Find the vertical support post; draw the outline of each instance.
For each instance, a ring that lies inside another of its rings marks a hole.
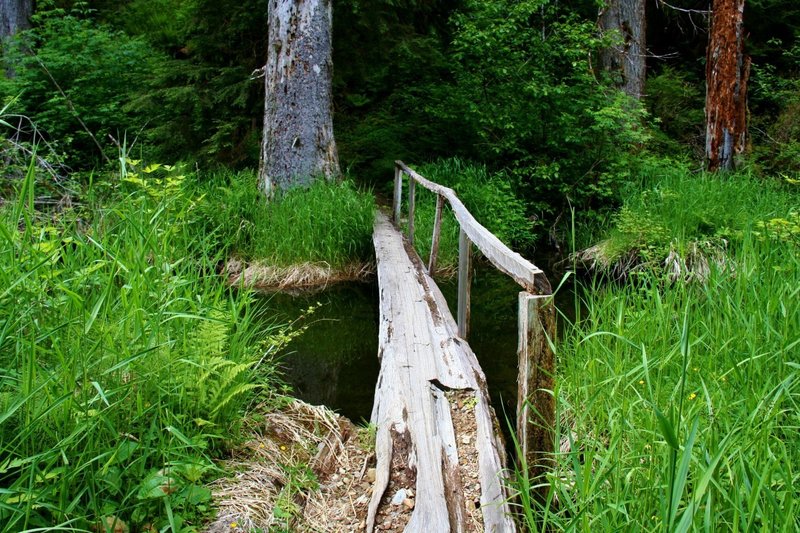
[[[415,209],[415,189],[416,183],[413,177],[409,176],[408,202],[409,206],[408,223],[408,240],[412,246],[414,243],[414,231]]]
[[[437,194],[437,200],[434,223],[430,256],[428,266],[428,275],[433,276],[435,271],[439,248],[443,208],[445,200],[443,196]]]
[[[398,226],[400,222],[402,190],[402,176],[403,172],[399,166],[395,166],[394,183],[393,212],[393,222]]]
[[[534,295],[527,292],[520,292],[519,297],[518,332],[519,336],[518,363],[518,395],[516,431],[521,450],[520,463],[527,466],[533,485],[541,481],[551,462],[554,450],[555,404],[554,391],[555,357],[550,343],[555,340],[555,312],[551,295]],[[546,487],[540,491],[540,496],[546,496]]]
[[[457,310],[458,334],[461,338],[466,340],[469,332],[470,308],[470,300],[472,273],[472,244],[462,227],[459,234],[459,258],[458,281],[458,299]]]

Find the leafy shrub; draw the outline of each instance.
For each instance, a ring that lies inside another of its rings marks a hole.
[[[478,133],[480,155],[495,168],[506,168],[516,187],[540,216],[557,214],[570,199],[586,211],[599,207],[614,199],[619,185],[627,178],[625,171],[628,152],[646,139],[645,130],[641,127],[642,111],[638,104],[596,77],[591,58],[606,42],[597,38],[594,18],[584,18],[564,8],[561,3],[537,0],[515,1],[504,0],[496,2],[466,1],[463,11],[454,16],[453,67],[454,84],[446,103],[451,114],[462,114],[466,131]]]
[[[146,124],[146,117],[127,105],[162,60],[143,40],[132,38],[121,32],[77,16],[54,11],[40,14],[36,28],[23,33],[21,46],[13,54],[9,54],[16,76],[2,85],[3,96],[19,96],[15,111],[29,116],[58,148],[68,155],[68,162],[74,165],[88,165],[109,157],[118,150],[109,139],[109,134],[121,143],[125,131],[131,129],[131,138]]]
[[[704,157],[705,137],[704,95],[698,80],[690,79],[690,74],[666,66],[657,74],[647,79],[646,89],[648,110],[656,123],[656,129],[663,135],[656,135],[653,144],[657,150],[667,156],[679,153],[689,147],[692,155],[698,159]]]

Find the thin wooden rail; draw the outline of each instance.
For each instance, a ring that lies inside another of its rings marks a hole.
[[[541,479],[551,459],[554,448],[554,419],[555,415],[554,386],[555,359],[552,342],[555,338],[555,312],[552,301],[552,287],[543,271],[504,244],[472,216],[452,189],[426,179],[401,161],[395,161],[393,220],[396,225],[400,224],[403,175],[408,176],[408,240],[414,245],[415,185],[418,184],[434,193],[437,199],[428,274],[433,275],[437,264],[443,206],[448,203],[460,227],[459,248],[457,323],[459,337],[466,339],[469,332],[470,304],[470,291],[472,275],[472,244],[499,270],[513,279],[525,290],[519,294],[518,311],[518,393],[516,430],[521,449],[520,462],[528,466],[534,479]]]

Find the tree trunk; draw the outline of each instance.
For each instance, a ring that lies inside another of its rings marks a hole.
[[[745,149],[747,125],[747,85],[750,67],[750,58],[744,53],[743,16],[745,0],[713,0],[712,14],[707,53],[706,76],[707,89],[706,98],[706,153],[708,169],[714,171],[721,169],[729,170],[734,168],[734,156],[741,154]]]
[[[631,97],[638,99],[642,97],[644,90],[646,70],[645,0],[607,0],[607,4],[601,11],[599,15],[599,24],[602,32],[617,30],[623,40],[601,52],[601,61],[604,68],[612,74],[618,87]]]
[[[30,27],[29,19],[33,11],[33,0],[0,0],[0,37],[5,38],[15,35],[19,31],[26,29]]]
[[[320,176],[330,179],[339,175],[338,157],[333,135],[331,89],[332,68],[331,49],[332,21],[332,0],[271,0],[269,4],[268,53],[265,75],[265,112],[259,180],[262,190],[270,197],[276,189],[285,190],[298,185],[307,185]]]

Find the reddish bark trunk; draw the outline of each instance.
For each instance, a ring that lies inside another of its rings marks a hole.
[[[706,77],[707,88],[706,101],[706,155],[708,169],[712,171],[733,169],[735,164],[734,157],[743,153],[746,145],[747,119],[747,85],[750,67],[750,59],[744,52],[743,16],[745,0],[713,0],[713,5],[707,54]]]

